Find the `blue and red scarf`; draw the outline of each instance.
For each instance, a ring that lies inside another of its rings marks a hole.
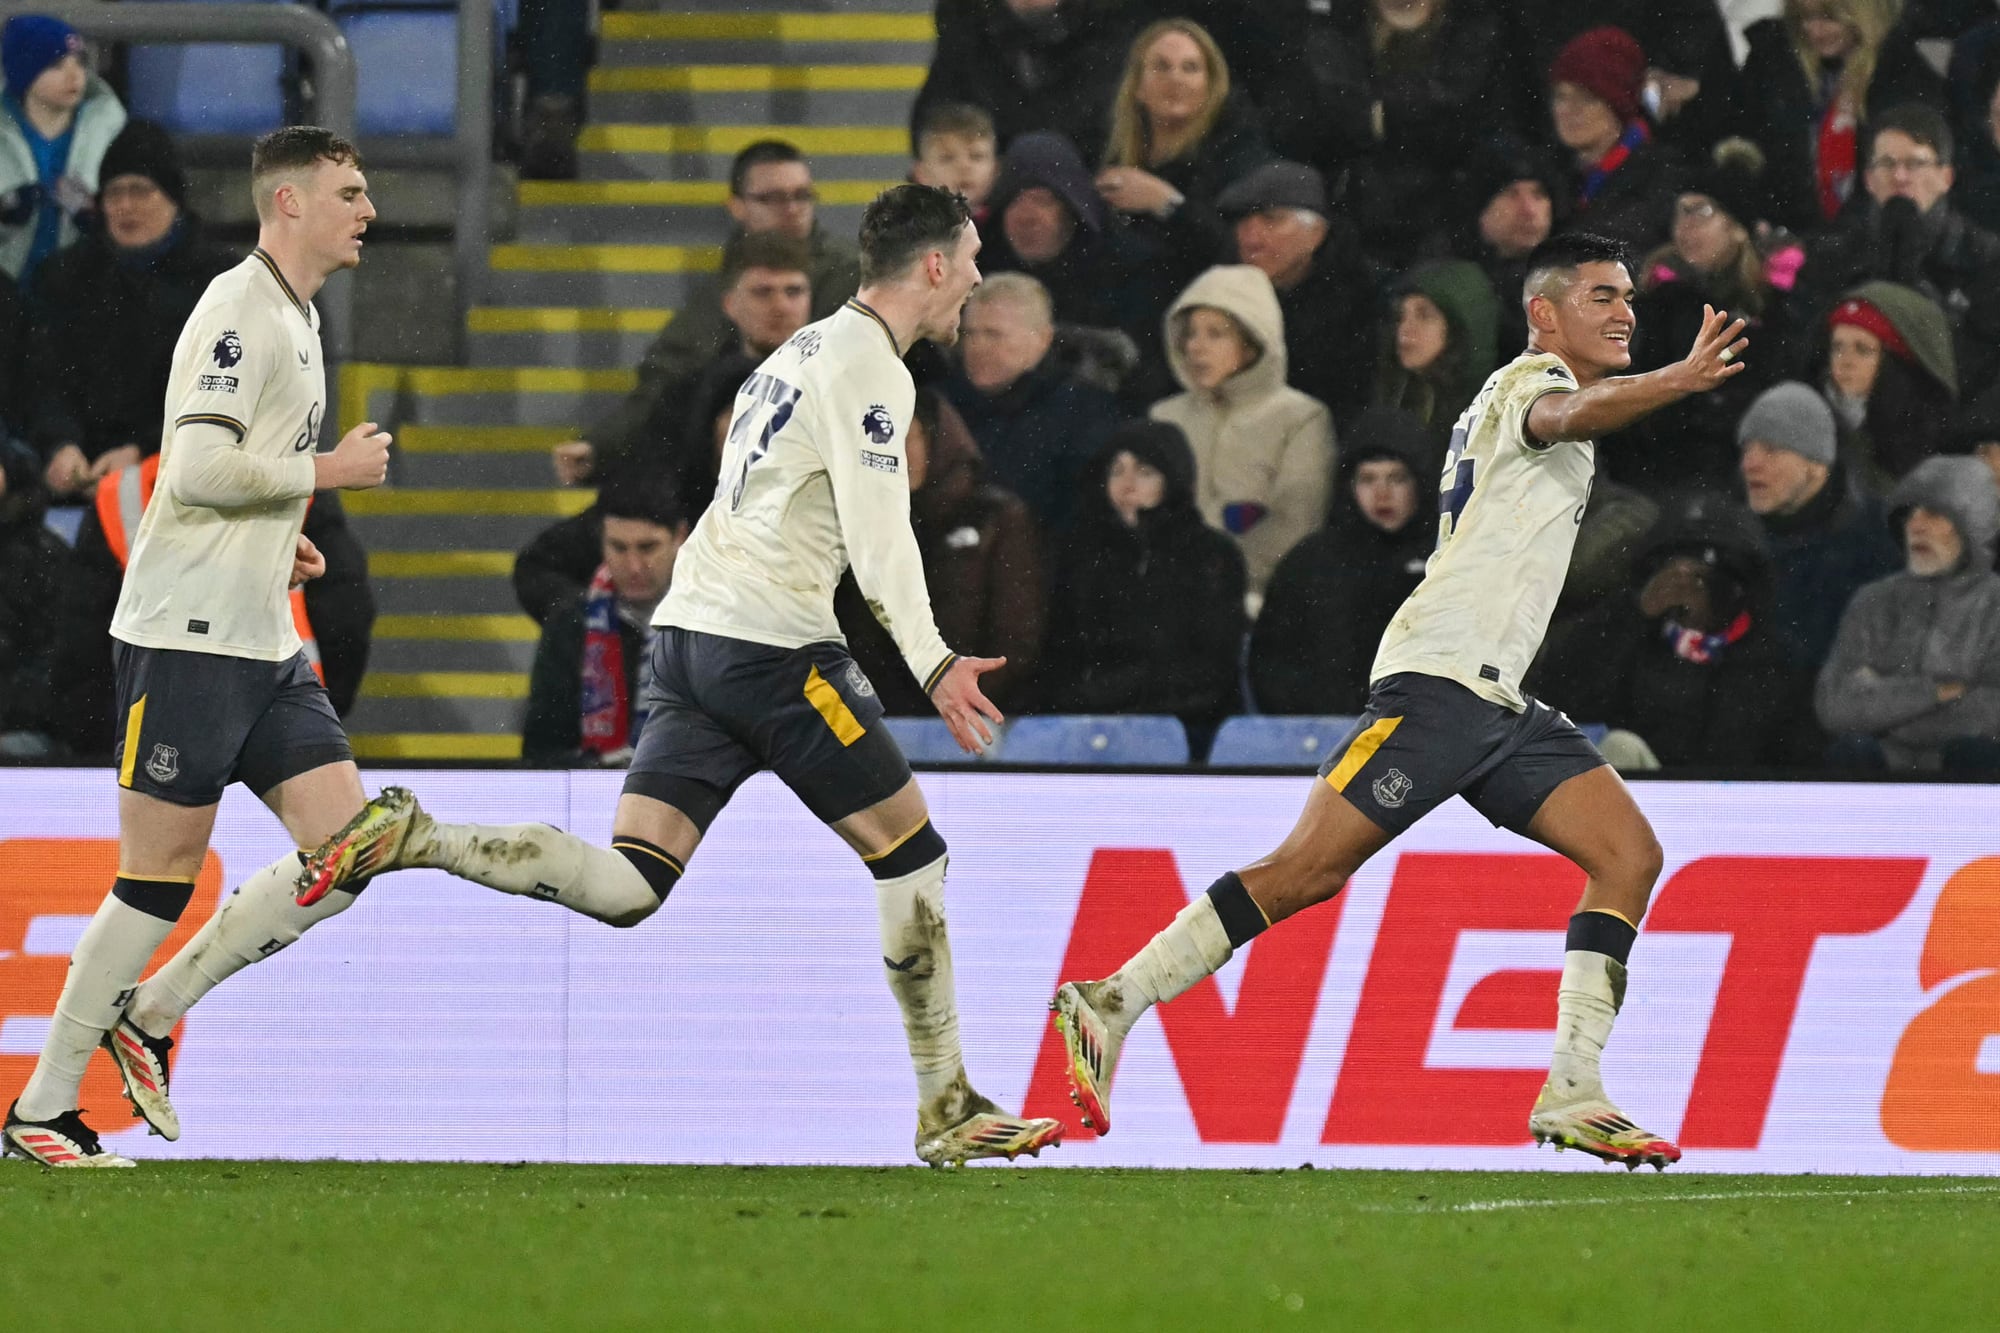
[[[1746,636],[1753,622],[1747,611],[1739,613],[1721,632],[1708,632],[1684,627],[1676,620],[1669,618],[1663,624],[1663,637],[1678,658],[1699,665],[1711,665],[1718,661],[1726,649]]]
[[[617,595],[608,566],[599,565],[585,594],[584,641],[581,660],[580,749],[599,758],[628,747],[631,724],[630,694],[625,665]]]
[[[1609,178],[1641,147],[1651,140],[1650,130],[1644,120],[1636,119],[1629,122],[1621,138],[1586,174],[1579,195],[1579,206],[1587,207],[1593,201]]]

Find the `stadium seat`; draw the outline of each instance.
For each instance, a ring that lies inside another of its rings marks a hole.
[[[1593,746],[1601,745],[1610,728],[1606,723],[1578,723],[1578,727]]]
[[[171,133],[185,135],[255,135],[278,127],[288,122],[287,90],[291,72],[291,55],[280,45],[201,44],[131,45],[127,55],[128,110],[133,117],[155,121]],[[217,0],[221,3],[279,3],[285,0]]]
[[[1207,760],[1209,766],[1278,766],[1298,768],[1315,767],[1358,719],[1346,716],[1253,715],[1226,718],[1215,738]]]
[[[910,762],[922,764],[971,764],[996,757],[999,737],[994,748],[983,755],[971,755],[962,750],[942,717],[884,717],[883,722]]]
[[[1124,766],[1176,765],[1187,763],[1190,752],[1184,727],[1176,717],[1149,715],[1104,715],[1100,716],[1027,716],[1012,723],[1007,731],[1004,760],[1011,763]]]
[[[352,48],[357,66],[357,130],[361,136],[394,135],[451,136],[456,128],[458,21],[455,9],[391,4],[371,0],[367,5],[333,5],[333,17]]]

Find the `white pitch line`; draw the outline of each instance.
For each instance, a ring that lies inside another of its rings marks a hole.
[[[1510,1198],[1443,1205],[1379,1206],[1362,1208],[1365,1212],[1415,1214],[1483,1212],[1539,1208],[1563,1208],[1597,1206],[1641,1206],[1674,1203],[1840,1198],[1848,1202],[1865,1198],[1895,1199],[1924,1196],[2000,1194],[2000,1183],[1989,1185],[1926,1187],[1904,1190],[1870,1190],[1847,1192],[1836,1190],[1775,1190],[1662,1194],[1657,1196],[1632,1195],[1568,1199]]]

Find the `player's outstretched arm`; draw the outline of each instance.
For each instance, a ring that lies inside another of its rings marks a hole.
[[[315,489],[368,489],[382,484],[386,478],[389,448],[393,438],[373,422],[364,422],[350,430],[330,452],[315,455]]]
[[[1706,306],[1703,324],[1686,359],[1640,375],[1610,377],[1574,392],[1544,394],[1528,412],[1527,425],[1533,438],[1545,444],[1592,439],[1629,425],[1656,410],[1691,395],[1712,390],[1745,368],[1740,355],[1748,345],[1744,319],[1730,320],[1726,312]]]
[[[931,693],[932,702],[946,722],[954,738],[967,753],[977,754],[992,743],[993,735],[987,723],[999,724],[1005,721],[1001,711],[983,694],[978,682],[978,676],[1006,665],[1006,658],[980,658],[961,656],[952,663]]]

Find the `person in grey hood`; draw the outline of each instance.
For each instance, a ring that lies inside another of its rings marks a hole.
[[[1996,537],[2000,537],[2000,498],[1986,465],[1973,458],[1940,456],[1917,465],[1890,497],[1891,523],[1903,536],[1906,570],[1863,587],[1848,608],[1817,684],[1816,705],[1823,726],[1836,738],[1834,759],[1847,765],[1883,766],[1895,771],[1992,771],[2000,754],[2000,576],[1993,569]]]

